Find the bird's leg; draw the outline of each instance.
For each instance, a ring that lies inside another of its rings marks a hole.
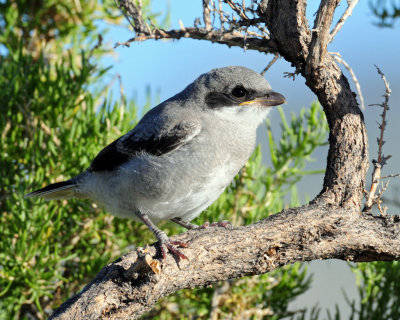
[[[170,219],[170,220],[179,225],[180,225],[189,230],[196,229],[205,229],[211,226],[212,227],[222,227],[227,228],[225,227],[231,226],[231,222],[224,220],[219,222],[215,222],[210,224],[210,222],[206,222],[199,226],[198,225],[183,221],[181,218],[177,217],[178,218],[174,218]]]
[[[170,241],[166,233],[161,230],[151,221],[146,213],[139,212],[138,215],[143,222],[153,233],[158,241],[161,253],[164,260],[166,259],[166,252],[165,247],[176,257],[180,260],[180,258],[188,260],[188,258],[175,247],[177,245],[183,247],[187,247],[186,243],[178,241]]]
[[[183,221],[181,218],[178,217],[176,218],[169,219],[173,222],[189,230],[195,229],[199,227],[198,225],[190,223],[190,222]]]

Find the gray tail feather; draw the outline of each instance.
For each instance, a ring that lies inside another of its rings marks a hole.
[[[25,195],[25,198],[36,197],[41,197],[46,200],[61,199],[68,199],[76,196],[75,191],[76,184],[74,179],[69,180],[52,184],[40,189],[29,193]]]

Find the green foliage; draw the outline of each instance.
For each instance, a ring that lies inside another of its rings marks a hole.
[[[370,0],[369,3],[370,8],[374,16],[378,19],[377,26],[382,27],[387,27],[391,28],[395,26],[395,23],[399,20],[400,16],[400,1],[393,0],[389,1],[385,0]]]
[[[81,48],[87,49],[90,43],[96,41],[100,33],[97,23],[100,19],[114,23],[123,21],[118,11],[115,7],[113,0],[65,1],[51,0],[41,1],[19,0],[5,0],[0,3],[0,43],[7,48],[8,52],[11,53],[21,50],[28,52],[36,58],[44,52],[46,60],[58,59],[66,53],[66,49],[71,49],[76,52]],[[97,56],[103,53],[101,49],[96,52]]]
[[[100,100],[89,93],[87,86],[103,72],[91,65],[84,54],[80,54],[81,68],[65,68],[64,65],[73,65],[72,60],[79,58],[72,52],[68,61],[61,61],[53,66],[48,66],[42,57],[35,61],[21,50],[14,55],[0,58],[0,97],[3,101],[0,125],[2,129],[1,178],[3,182],[1,193],[0,233],[2,237],[0,244],[0,266],[1,309],[10,315],[18,316],[22,306],[29,306],[29,313],[43,313],[46,307],[51,308],[80,287],[86,281],[113,257],[121,253],[119,249],[126,247],[131,239],[125,235],[112,244],[109,239],[122,222],[116,222],[100,213],[90,203],[79,201],[45,203],[39,200],[26,202],[22,196],[28,191],[75,175],[81,170],[88,166],[90,160],[99,150],[99,146],[105,145],[121,133],[115,129],[128,130],[135,120],[135,109],[132,103],[126,108],[131,117],[124,117],[125,111],[108,98]],[[122,233],[127,232],[124,225]],[[68,286],[61,285],[68,282]]]
[[[358,299],[351,301],[344,291],[344,296],[350,308],[351,313],[347,318],[351,320],[367,320],[371,319],[386,320],[400,319],[400,261],[394,261],[388,262],[382,261],[378,261],[367,263],[348,263],[351,270],[356,276],[356,282],[358,290]],[[342,319],[340,308],[336,305],[333,315],[328,311],[327,314],[329,320],[338,320]]]
[[[349,319],[357,319],[361,320],[368,319],[400,319],[400,261],[393,261],[391,262],[377,262],[354,264],[350,265],[351,269],[356,275],[358,290],[360,300],[357,304],[355,301],[349,301],[351,308],[351,315]]]

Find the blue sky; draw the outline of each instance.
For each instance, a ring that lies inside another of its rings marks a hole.
[[[132,43],[129,48],[121,47],[115,49],[116,59],[106,59],[105,63],[113,66],[112,72],[121,75],[123,85],[128,96],[135,96],[140,106],[146,99],[146,87],[150,85],[154,93],[159,89],[161,102],[181,90],[199,75],[213,68],[231,65],[243,65],[260,72],[272,58],[260,53],[196,40],[183,39],[179,41],[149,41],[141,43]],[[370,143],[370,155],[376,157],[376,138],[378,134],[377,123],[381,110],[367,105],[381,102],[384,91],[384,85],[377,73],[374,64],[378,65],[385,74],[391,85],[392,93],[384,153],[393,155],[383,173],[400,173],[400,150],[398,141],[400,134],[398,122],[400,115],[400,27],[392,29],[383,29],[376,27],[367,1],[361,1],[328,48],[332,52],[340,52],[343,58],[353,69],[361,85],[367,108],[364,112]],[[325,262],[311,263],[311,269],[315,274],[315,284],[312,291],[295,303],[294,307],[313,306],[317,300],[321,307],[333,307],[337,301],[344,309],[345,304],[340,290],[348,283],[354,283],[345,263]],[[286,112],[297,112],[303,107],[308,107],[315,98],[314,94],[305,86],[303,78],[299,77],[294,81],[283,77],[283,72],[293,72],[293,68],[285,60],[281,59],[267,72],[266,77],[274,90],[284,94],[288,102],[284,107]],[[179,28],[178,20],[182,19],[184,26],[192,26],[194,19],[201,16],[201,0],[171,0],[169,3],[172,27]],[[322,176],[307,178],[299,184],[299,188],[306,191],[311,198],[318,193],[322,185]],[[134,35],[124,28],[114,27],[109,34],[105,36],[105,41],[112,44],[125,41]],[[308,169],[319,169],[325,167],[327,148],[316,151],[317,161]],[[319,1],[309,1],[308,17],[311,22]],[[153,1],[154,11],[164,11],[167,7],[166,1]],[[263,149],[267,151],[265,130],[261,129],[259,133],[259,141],[264,145]],[[275,111],[272,115],[272,123],[278,123],[273,130],[279,133],[279,114]],[[346,1],[342,1],[335,19],[335,23],[345,8]],[[355,286],[350,285],[346,289],[350,297],[355,297]],[[398,181],[392,181],[392,186],[399,185]],[[268,154],[265,153],[265,160],[268,164]],[[389,190],[387,197],[393,195]]]

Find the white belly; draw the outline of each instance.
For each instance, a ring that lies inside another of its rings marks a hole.
[[[167,201],[156,202],[143,200],[142,205],[147,207],[149,210],[148,216],[154,221],[167,220],[178,217],[185,221],[190,221],[197,217],[204,210],[212,204],[221,194],[230,183],[237,170],[233,174],[232,169],[228,165],[214,170],[210,175],[207,183],[199,184],[193,184],[190,188],[184,189],[186,192],[180,192],[170,197]]]
[[[86,190],[90,190],[90,194],[86,195],[97,203],[105,207],[108,212],[118,217],[128,218],[139,221],[137,214],[144,211],[154,223],[161,221],[179,217],[185,221],[191,221],[215,201],[230,183],[232,179],[240,167],[227,164],[224,166],[216,168],[200,181],[193,181],[188,184],[188,179],[182,180],[182,184],[176,181],[168,187],[168,192],[159,197],[149,196],[145,193],[141,193],[136,189],[132,187],[132,180],[126,173],[108,172],[92,175],[86,183]]]

